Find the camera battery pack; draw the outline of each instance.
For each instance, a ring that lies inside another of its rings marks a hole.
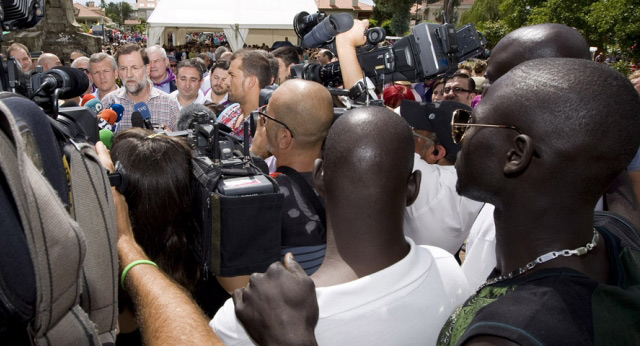
[[[218,186],[218,190],[221,195],[230,196],[242,196],[272,193],[276,192],[274,185],[269,179],[261,175],[257,175],[255,176],[240,177],[223,179]]]

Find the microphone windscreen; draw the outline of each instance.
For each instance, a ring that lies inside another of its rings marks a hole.
[[[105,109],[101,112],[100,112],[99,116],[110,124],[112,125],[115,124],[116,120],[117,120],[117,116],[116,112],[111,109]]]
[[[95,114],[99,114],[103,109],[103,105],[102,104],[98,99],[94,98],[94,99],[89,100],[84,106],[94,111]]]
[[[88,94],[84,95],[81,101],[80,105],[83,106],[90,100],[93,99],[95,99],[95,96],[91,94]]]
[[[131,116],[131,121],[132,127],[137,127],[144,128],[144,121],[142,116],[140,112],[136,111],[134,111]]]
[[[206,114],[209,118],[215,121],[216,117],[214,113],[207,107],[201,104],[194,103],[190,105],[183,108],[180,112],[177,122],[177,130],[180,131],[189,129],[194,119],[194,113],[199,112]]]
[[[52,70],[60,70],[64,72],[68,75],[68,83],[65,83],[64,88],[67,90],[61,94],[60,97],[62,99],[68,99],[72,98],[77,97],[85,93],[89,86],[89,80],[86,74],[82,70],[65,66],[57,66],[52,68]],[[46,74],[47,70],[43,73]]]
[[[107,129],[103,129],[99,131],[99,133],[100,141],[108,148],[106,149],[111,149],[113,144],[114,134],[113,132]]]
[[[124,112],[124,108],[122,105],[115,103],[111,105],[111,109],[115,111],[117,115],[117,119],[116,122],[119,122],[121,119]]]

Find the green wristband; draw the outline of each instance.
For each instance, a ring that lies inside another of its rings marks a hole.
[[[123,289],[125,289],[125,285],[124,285],[126,274],[127,276],[128,271],[132,269],[135,266],[139,264],[147,264],[152,265],[158,268],[157,264],[152,261],[148,260],[136,260],[127,265],[123,271],[121,277],[121,285]]]

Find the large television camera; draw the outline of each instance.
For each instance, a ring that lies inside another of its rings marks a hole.
[[[178,131],[167,134],[185,138],[193,153],[191,187],[192,213],[200,242],[198,252],[205,277],[211,272],[221,276],[233,276],[265,271],[268,266],[279,259],[281,216],[284,196],[279,191],[277,183],[268,176],[268,168],[262,159],[251,157],[249,150],[251,123],[251,117],[245,120],[243,138],[236,137],[228,127],[217,122],[214,114],[201,105],[190,105],[182,110],[178,123]]]
[[[413,82],[423,81],[441,75],[455,72],[459,62],[481,54],[486,40],[480,36],[471,23],[456,30],[452,24],[423,23],[414,27],[411,34],[397,41],[392,47],[377,47],[377,43],[383,41],[385,37],[384,29],[372,28],[367,31],[367,44],[357,50],[358,59],[365,76],[369,77],[376,85],[402,80]],[[353,25],[353,18],[345,13],[327,15],[321,12],[310,15],[304,11],[294,17],[294,29],[301,39],[304,48],[323,47],[335,51],[334,38],[339,33],[348,31]],[[326,86],[335,86],[341,84],[341,71],[338,61],[323,66],[316,64],[299,64],[291,67],[292,78],[302,78],[319,82]]]

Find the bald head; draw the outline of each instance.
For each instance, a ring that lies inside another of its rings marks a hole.
[[[384,107],[361,107],[347,112],[337,119],[329,132],[325,145],[324,172],[324,184],[328,202],[333,191],[338,195],[348,193],[356,195],[362,194],[367,195],[369,202],[375,203],[376,198],[383,198],[387,201],[393,200],[395,196],[404,202],[408,178],[412,172],[414,144],[411,129],[403,119],[393,112]],[[405,203],[400,203],[400,207],[404,209]]]
[[[514,67],[525,61],[542,58],[573,58],[591,60],[589,46],[583,36],[574,29],[562,24],[540,24],[514,30],[497,43],[491,54],[491,58],[486,73],[489,83],[495,82],[499,78]]]
[[[43,70],[44,71],[48,70],[56,66],[62,66],[60,59],[54,54],[50,53],[44,53],[37,59],[37,64],[42,66]]]
[[[602,194],[607,184],[627,166],[638,149],[640,142],[640,100],[632,85],[624,76],[605,65],[581,59],[550,58],[532,60],[518,65],[494,83],[476,110],[479,121],[485,123],[515,125],[532,139],[541,158],[539,165],[545,165],[547,178],[577,187],[581,194],[591,194],[595,199]],[[607,80],[607,88],[602,88],[596,81]],[[588,181],[589,184],[576,185],[575,181]]]
[[[311,148],[321,145],[327,135],[328,131],[333,119],[333,103],[330,93],[321,84],[300,79],[293,79],[287,81],[278,87],[274,92],[269,102],[269,108],[276,114],[276,118],[286,124],[295,136],[295,140],[294,145],[301,149]]]

